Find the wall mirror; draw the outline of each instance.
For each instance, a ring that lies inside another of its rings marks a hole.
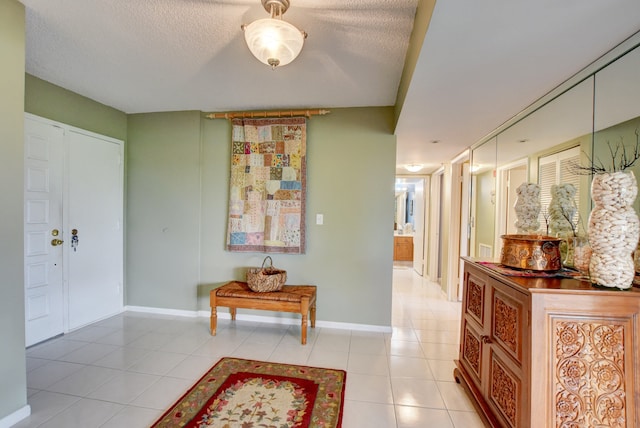
[[[611,163],[611,156],[609,150],[609,145],[614,147],[618,144],[623,144],[628,153],[632,154],[638,141],[638,133],[640,133],[640,47],[638,47],[595,74],[594,133],[594,151],[593,156],[594,162]],[[630,169],[635,173],[636,179],[640,178],[640,160]],[[640,198],[636,198],[635,205],[636,212],[640,212]]]
[[[572,166],[583,162],[583,158],[591,152],[593,121],[592,113],[593,95],[593,77],[589,77],[502,132],[498,136],[496,236],[496,246],[501,243],[499,236],[506,233],[516,233],[514,224],[516,219],[514,207],[517,187],[524,182],[539,183],[542,210],[538,219],[540,232],[549,234],[547,225],[547,208],[551,200],[550,190],[552,185],[571,183],[577,188],[575,202],[582,209],[574,220],[584,229],[588,208],[588,192],[583,190],[588,188],[588,180],[578,174]]]
[[[587,165],[589,159],[610,160],[608,144],[623,142],[628,152],[633,153],[640,128],[640,46],[597,70],[593,70],[559,95],[532,111],[472,150],[472,168],[481,168],[473,173],[471,197],[472,238],[471,255],[477,257],[499,257],[501,244],[500,234],[515,233],[515,189],[523,182],[534,182],[540,185],[543,210],[539,219],[541,232],[546,233],[544,213],[550,200],[550,188],[552,184],[571,183],[579,190],[575,200],[579,210],[574,218],[579,232],[585,233],[591,205],[589,192],[590,176],[576,174],[575,164]],[[640,161],[633,167],[636,177],[640,176]],[[636,210],[640,212],[640,199],[636,199]],[[494,168],[490,170],[485,166],[492,164]]]

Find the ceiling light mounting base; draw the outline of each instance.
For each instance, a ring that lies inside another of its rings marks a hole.
[[[262,4],[266,11],[274,17],[274,12],[278,16],[283,15],[288,9],[290,5],[290,0],[261,0]]]

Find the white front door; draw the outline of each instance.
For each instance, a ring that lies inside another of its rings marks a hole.
[[[25,122],[25,167],[24,236],[25,313],[26,347],[64,332],[63,269],[62,202],[63,182],[62,178],[63,164],[64,130],[26,117]]]
[[[124,142],[26,114],[25,121],[25,313],[26,346],[31,345],[122,311],[123,303],[123,159]]]
[[[72,130],[67,133],[68,155],[68,164],[67,171],[68,179],[66,232],[71,244],[66,248],[68,252],[69,330],[74,329],[95,321],[120,312],[123,304],[122,280],[123,276],[123,229],[122,225],[123,205],[123,167],[122,163],[123,145],[121,141],[116,141],[91,134]]]

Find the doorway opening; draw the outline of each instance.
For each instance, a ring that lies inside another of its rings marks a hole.
[[[403,268],[412,269],[422,277],[425,273],[425,239],[427,208],[426,190],[428,189],[428,177],[422,176],[397,176],[395,183],[395,206],[394,229],[394,268]]]

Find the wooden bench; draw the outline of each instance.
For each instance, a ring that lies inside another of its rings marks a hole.
[[[217,323],[217,306],[229,307],[232,321],[236,319],[236,308],[266,310],[285,312],[300,313],[302,317],[301,324],[301,343],[305,346],[307,339],[307,319],[309,311],[311,328],[315,328],[316,310],[316,286],[308,285],[284,285],[280,291],[274,292],[255,292],[250,289],[246,282],[233,281],[210,291],[211,324],[211,335],[216,335]]]

